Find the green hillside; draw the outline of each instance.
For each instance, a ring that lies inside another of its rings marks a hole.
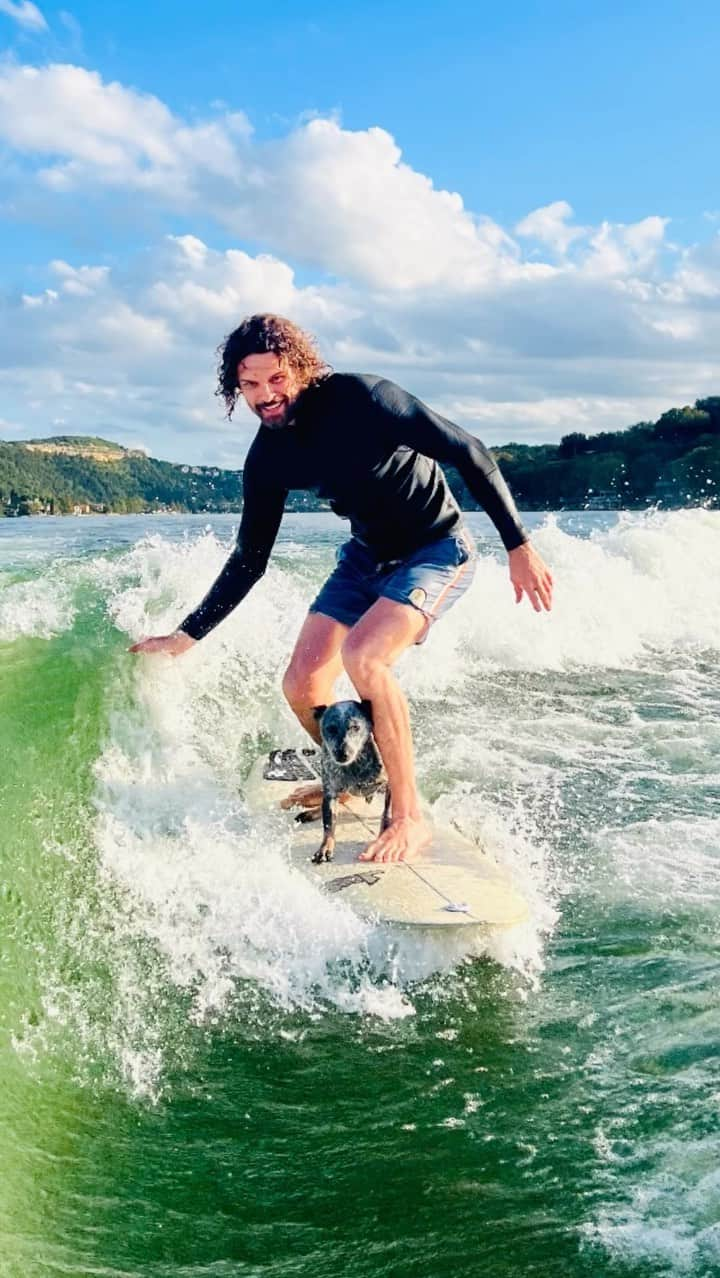
[[[720,505],[720,395],[696,401],[696,405],[670,409],[654,422],[642,422],[622,430],[589,436],[579,432],[569,433],[556,445],[530,445],[511,443],[492,449],[520,507],[527,510],[601,508],[643,508],[654,503],[675,507],[701,504],[716,507]],[[476,505],[456,475],[453,486],[464,508],[471,509]]]
[[[24,443],[0,443],[0,503],[6,514],[41,513],[68,513],[76,509],[132,513],[156,509],[187,511],[236,510],[242,502],[242,473],[210,467],[179,466],[148,457],[141,453],[96,437],[58,436]]]
[[[520,507],[527,510],[620,507],[643,507],[657,501],[667,506],[720,505],[720,396],[698,400],[693,407],[672,408],[655,422],[642,422],[623,430],[588,436],[578,431],[567,435],[557,444],[533,445],[512,443],[493,449]],[[0,510],[6,515],[106,511],[130,513],[158,510],[193,512],[237,511],[242,505],[242,471],[168,463],[95,436],[56,436],[17,443],[0,443]],[[478,507],[457,472],[448,467],[449,482],[464,509]],[[326,508],[310,493],[291,493],[288,508],[297,510]]]

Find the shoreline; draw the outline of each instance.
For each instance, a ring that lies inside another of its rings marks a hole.
[[[0,524],[26,520],[67,519],[153,517],[207,517],[221,515],[242,516],[242,507],[234,509],[180,510],[151,508],[139,511],[107,511],[25,512],[0,516]],[[720,507],[708,502],[693,502],[671,505],[659,501],[621,506],[608,506],[588,505],[578,506],[518,507],[519,514],[583,513],[640,513],[644,511],[670,511],[696,509],[716,510]],[[330,507],[295,509],[288,507],[284,514],[301,515],[331,514]],[[461,514],[485,514],[481,508],[461,508]]]

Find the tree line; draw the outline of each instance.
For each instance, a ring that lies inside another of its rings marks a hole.
[[[521,509],[580,509],[590,506],[644,507],[657,502],[667,506],[720,505],[720,395],[697,400],[694,405],[667,410],[656,422],[641,422],[621,430],[590,435],[580,432],[569,433],[557,444],[528,445],[514,442],[492,449]],[[54,442],[82,448],[83,453],[30,451],[23,443],[0,443],[0,508],[5,514],[66,513],[79,508],[126,513],[160,510],[191,512],[236,511],[242,503],[242,471],[178,465],[123,450],[120,446],[80,437],[56,437]],[[463,509],[478,508],[457,472],[448,467],[450,484]],[[291,493],[287,508],[305,510],[327,508],[310,493]],[[93,445],[117,449],[118,460],[100,460],[92,456]]]
[[[656,422],[640,422],[625,429],[589,435],[578,431],[565,435],[557,445],[528,445],[513,443],[492,449],[519,505],[525,509],[581,509],[591,504],[615,506],[643,508],[656,502],[667,506],[720,505],[720,395],[697,400],[694,405],[667,410]],[[459,480],[461,503],[466,509],[477,505]]]

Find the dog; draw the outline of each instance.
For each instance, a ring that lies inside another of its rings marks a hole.
[[[321,739],[321,775],[323,796],[320,813],[302,814],[299,819],[310,820],[321,813],[323,822],[323,841],[311,860],[316,864],[331,861],[334,855],[336,818],[338,797],[345,793],[361,796],[369,802],[378,791],[385,789],[385,801],[381,829],[388,828],[391,798],[381,757],[373,735],[370,701],[345,700],[326,706],[315,706],[313,713],[319,724]]]

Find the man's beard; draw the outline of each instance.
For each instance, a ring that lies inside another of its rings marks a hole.
[[[264,426],[272,430],[277,430],[282,429],[290,424],[294,413],[295,405],[295,400],[283,400],[281,406],[283,410],[275,415],[266,415],[266,409],[258,407],[255,411]]]

